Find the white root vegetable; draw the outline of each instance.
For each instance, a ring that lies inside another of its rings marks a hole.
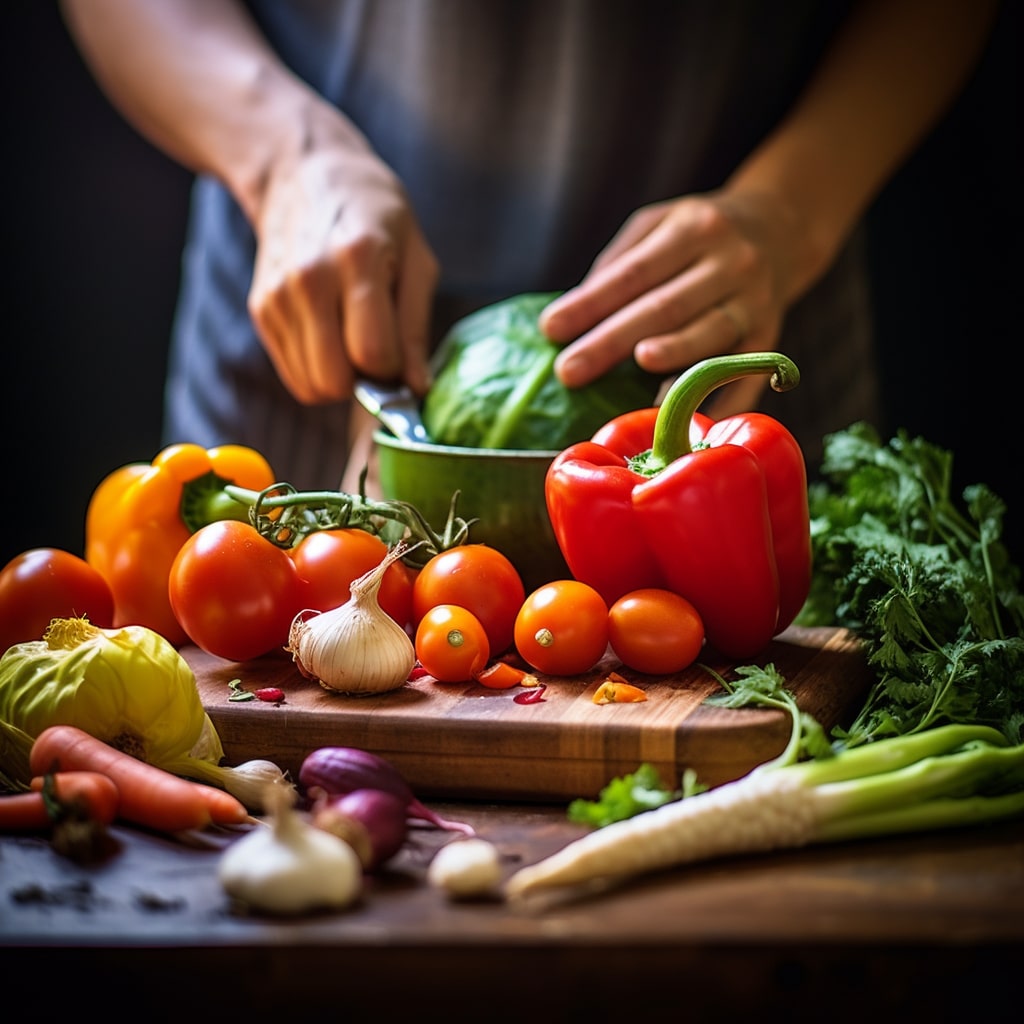
[[[502,874],[499,853],[494,845],[479,837],[454,840],[444,846],[436,853],[429,866],[427,878],[429,883],[454,898],[468,898],[486,895],[496,890]]]
[[[320,683],[325,689],[352,695],[376,694],[396,689],[405,684],[416,662],[415,647],[405,630],[379,606],[378,593],[385,573],[389,566],[408,551],[407,545],[399,544],[388,553],[379,565],[354,581],[350,586],[351,598],[344,604],[328,611],[304,610],[295,617],[291,626],[287,648],[301,674]]]
[[[766,764],[735,781],[614,823],[579,838],[548,858],[515,872],[504,887],[507,899],[517,899],[545,889],[599,882],[612,883],[643,873],[726,855],[769,851],[817,843],[1000,820],[1024,814],[1024,744],[1010,747],[1000,732],[983,726],[949,725],[918,734],[878,741],[822,760],[795,764]]]
[[[352,904],[361,895],[363,874],[360,859],[350,845],[338,837],[311,825],[294,810],[295,793],[291,788],[277,783],[268,792],[264,800],[271,811],[270,825],[256,828],[235,841],[223,854],[218,865],[218,878],[227,894],[250,910],[280,915],[295,915],[319,909],[340,909]]]
[[[811,839],[816,822],[816,808],[796,779],[774,779],[767,775],[740,780],[611,824],[580,838],[541,862],[518,870],[508,881],[505,892],[509,898],[516,898],[540,889],[599,881],[615,881],[639,874],[732,853],[754,852],[803,845]]]

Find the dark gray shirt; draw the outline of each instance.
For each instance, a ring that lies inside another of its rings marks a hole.
[[[571,287],[632,211],[647,203],[718,186],[792,105],[849,5],[821,0],[538,0],[254,0],[248,6],[284,62],[353,120],[402,180],[442,269],[436,313],[438,333],[472,308],[515,294]],[[200,177],[196,184],[168,377],[165,439],[210,445],[235,440],[266,453],[278,476],[302,487],[336,487],[345,466],[348,406],[301,407],[286,394],[261,347],[245,309],[254,258],[254,235],[238,207],[220,183]],[[868,296],[863,248],[855,238],[826,278],[788,315],[780,345],[801,367],[803,384],[784,396],[767,395],[764,408],[793,428],[813,464],[824,433],[876,415]]]

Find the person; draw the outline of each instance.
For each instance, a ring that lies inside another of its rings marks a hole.
[[[146,138],[196,174],[166,385],[165,441],[240,442],[263,451],[280,477],[302,488],[348,486],[365,453],[365,428],[350,398],[358,376],[404,382],[421,395],[431,382],[430,354],[439,337],[459,316],[504,297],[537,290],[563,293],[542,313],[541,326],[562,347],[556,370],[567,386],[581,386],[628,357],[668,380],[701,358],[732,351],[781,349],[797,363],[803,379],[795,391],[775,396],[758,376],[716,391],[706,411],[717,417],[758,406],[791,426],[814,469],[824,435],[860,419],[880,420],[862,217],[880,190],[935,125],[969,77],[995,17],[995,0],[789,0],[782,6],[746,0],[707,3],[609,0],[194,0],[61,0],[65,23],[96,79],[119,110]]]

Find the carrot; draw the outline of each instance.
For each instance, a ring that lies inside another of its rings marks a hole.
[[[32,792],[21,793],[0,798],[0,832],[47,831],[66,818],[72,817],[105,825],[111,824],[118,814],[119,793],[115,784],[109,777],[94,772],[72,771],[33,778],[31,784]]]
[[[30,755],[30,769],[37,774],[55,771],[96,771],[112,779],[120,793],[120,818],[159,831],[171,833],[205,827],[211,824],[239,824],[249,820],[248,811],[235,797],[214,787],[184,779],[123,752],[73,726],[60,725],[47,728],[34,741]]]
[[[60,772],[47,776],[35,776],[30,783],[32,790],[43,793],[49,778],[52,792],[59,804],[65,807],[81,807],[89,818],[105,824],[111,824],[117,817],[120,804],[120,793],[115,783],[109,776],[93,771],[80,770]]]

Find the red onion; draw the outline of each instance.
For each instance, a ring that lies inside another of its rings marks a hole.
[[[408,834],[405,800],[383,790],[359,789],[342,795],[327,796],[318,801],[313,808],[313,825],[343,838],[355,850],[365,871],[374,871],[399,852],[404,845]]]
[[[329,796],[342,795],[357,790],[380,790],[390,793],[405,802],[407,821],[427,823],[444,830],[455,831],[471,836],[476,834],[471,825],[444,819],[421,803],[415,796],[405,779],[390,762],[372,753],[355,748],[339,747],[322,747],[308,754],[300,768],[299,782],[315,800],[319,793]]]

